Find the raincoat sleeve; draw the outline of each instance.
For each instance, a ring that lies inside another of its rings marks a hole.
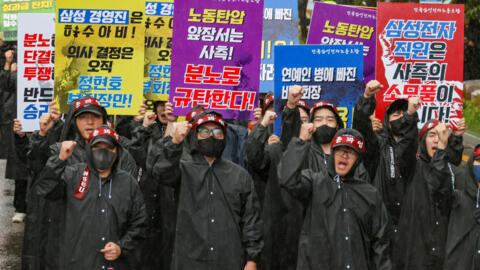
[[[181,175],[180,166],[180,160],[182,155],[183,143],[179,144],[173,144],[171,135],[163,138],[155,143],[151,150],[154,156],[153,169],[152,174],[155,179],[159,179],[159,181],[163,184],[175,187],[179,187]]]
[[[65,190],[66,186],[65,181],[68,180],[69,175],[65,175],[66,166],[67,162],[60,160],[59,155],[59,145],[52,145],[51,149],[52,155],[48,160],[46,164],[44,169],[40,172],[40,178],[36,185],[36,190],[37,194],[53,200],[62,198],[65,194]]]
[[[27,161],[27,155],[29,148],[29,136],[27,135],[21,137],[15,134],[15,147],[16,153],[19,159],[25,162]]]
[[[311,182],[313,172],[310,170],[301,170],[301,169],[308,154],[310,143],[306,142],[299,138],[293,138],[289,144],[281,159],[278,169],[278,174],[280,186],[287,190],[295,197],[306,201],[310,197],[312,190],[312,180]]]
[[[387,233],[388,213],[386,208],[381,198],[377,194],[375,214],[374,214],[372,225],[373,232],[372,249],[373,259],[377,270],[388,270],[392,269],[392,265],[389,254],[389,246],[390,246]]]
[[[246,144],[246,154],[249,165],[256,171],[260,173],[264,173],[268,172],[268,166],[270,163],[268,159],[268,155],[265,154],[265,146],[268,139],[268,134],[267,127],[265,127],[261,124],[257,124],[252,131],[248,136]]]
[[[27,164],[34,174],[40,173],[44,167],[51,153],[50,146],[54,144],[58,141],[63,125],[63,121],[55,121],[52,128],[47,132],[46,136],[40,136],[38,131],[34,132],[30,137],[27,155]]]
[[[464,148],[463,141],[463,136],[457,136],[452,133],[449,137],[448,142],[448,146],[447,150],[448,160],[451,163],[456,166],[460,165],[462,161],[462,157]]]
[[[263,236],[262,229],[263,225],[260,216],[260,206],[258,198],[256,194],[253,181],[249,175],[247,175],[249,185],[246,189],[244,203],[245,210],[241,218],[241,221],[243,244],[245,247],[246,257],[247,261],[251,261],[258,262],[260,258],[260,254],[263,248]]]
[[[147,217],[144,200],[142,194],[138,185],[132,179],[131,183],[132,187],[132,194],[131,196],[133,200],[130,211],[130,217],[128,221],[127,230],[126,232],[117,243],[121,247],[122,253],[126,252],[129,253],[136,249],[140,245],[141,241],[145,238],[146,222]]]
[[[144,170],[146,169],[146,163],[148,150],[149,140],[152,135],[152,128],[146,128],[143,126],[138,126],[133,130],[131,143],[129,149],[129,151],[134,158],[137,164]]]
[[[419,139],[417,124],[418,120],[418,114],[411,115],[406,112],[402,119],[403,122],[402,127],[403,127],[398,137],[397,143],[398,147],[396,148],[397,154],[399,158],[400,168],[402,175],[407,179],[412,179],[416,162],[416,155],[418,147],[418,137]]]
[[[437,149],[430,162],[432,169],[431,171],[432,175],[432,190],[430,190],[431,196],[434,202],[438,204],[440,209],[447,212],[442,214],[447,215],[450,209],[450,206],[453,199],[453,187],[452,181],[454,181],[454,176],[450,166],[448,162],[448,150],[442,149]]]
[[[281,120],[282,129],[281,140],[285,147],[287,146],[293,137],[298,137],[299,135],[302,123],[300,117],[300,112],[297,106],[293,109],[291,109],[285,106],[282,112],[282,122]]]
[[[372,178],[376,173],[377,166],[379,161],[380,153],[379,148],[379,144],[377,136],[373,129],[370,117],[375,111],[376,103],[375,98],[366,98],[362,95],[357,101],[355,105],[354,111],[353,122],[353,128],[358,130],[364,138],[366,145],[365,167]]]

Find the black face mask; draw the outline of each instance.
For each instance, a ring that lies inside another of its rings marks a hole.
[[[110,151],[107,149],[104,148],[100,149],[92,150],[92,162],[95,168],[99,170],[106,170],[111,168],[116,159],[116,153]]]
[[[326,125],[321,125],[323,126],[318,127],[313,135],[313,139],[316,144],[319,145],[330,143],[335,135],[338,129],[330,127]]]
[[[403,123],[402,119],[403,117],[400,118],[389,122],[390,124],[390,129],[393,135],[398,136],[400,135],[403,129]]]
[[[202,140],[198,140],[198,151],[205,156],[209,157],[213,157],[217,158],[221,156],[225,146],[225,140],[216,139],[212,136],[210,137]]]

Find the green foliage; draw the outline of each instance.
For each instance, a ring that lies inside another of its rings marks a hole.
[[[467,131],[470,133],[477,135],[475,136],[480,136],[480,107],[479,105],[475,105],[472,101],[464,100],[463,115],[466,120],[467,127]]]

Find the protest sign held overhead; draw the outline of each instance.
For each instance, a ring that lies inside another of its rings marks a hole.
[[[55,13],[55,0],[0,0],[1,15],[0,18],[0,29],[4,36],[4,41],[17,41],[17,29],[19,24],[17,20],[19,13]]]
[[[175,3],[172,54],[172,67],[170,101],[173,105],[175,115],[186,115],[191,108],[198,104],[221,113],[228,119],[252,119],[254,108],[258,106],[258,102],[260,59],[262,34],[263,0],[235,1],[222,1],[210,0],[204,1],[186,0]]]
[[[171,57],[172,36],[173,22],[173,13],[174,7],[173,0],[160,0],[156,1],[147,1],[145,12],[146,17],[145,50],[144,81],[144,97],[149,100],[168,100],[170,85]]]
[[[299,44],[298,17],[298,7],[297,2],[288,0],[264,0],[263,27],[263,33],[260,74],[260,92],[265,93],[274,90],[274,46],[279,45],[294,45]]]
[[[55,14],[42,13],[28,14],[18,14],[18,61],[17,84],[17,117],[22,124],[23,131],[27,132],[34,131],[39,129],[39,120],[42,114],[48,113],[49,104],[53,98],[53,86],[54,50],[55,18]]]
[[[427,5],[408,3],[378,3],[378,16],[377,27],[378,31],[377,46],[377,57],[376,78],[384,85],[384,89],[376,95],[377,103],[376,117],[382,120],[387,106],[397,99],[406,99],[412,96],[418,96],[422,101],[422,107],[419,111],[419,128],[429,120],[436,119],[455,127],[458,121],[462,118],[463,102],[463,60],[464,26],[464,5],[431,4]]]
[[[293,85],[299,85],[303,87],[305,92],[301,100],[305,101],[310,108],[317,101],[321,100],[331,103],[337,107],[340,116],[346,125],[346,127],[351,127],[354,104],[363,91],[363,45],[296,45],[292,46],[275,46],[275,110],[279,116],[275,123],[275,134],[281,134],[281,113],[287,102],[289,88]]]
[[[360,8],[316,2],[314,8],[307,40],[307,44],[337,45],[344,44],[362,44],[364,51],[364,80],[365,84],[369,81],[375,79],[375,72],[376,20],[376,11]]]
[[[96,97],[107,110],[108,114],[119,115],[135,115],[143,98],[142,91],[143,80],[145,24],[144,20],[145,2],[131,1],[122,1],[118,8],[112,8],[111,1],[103,0],[92,0],[77,2],[58,0],[57,5],[55,81],[55,96],[62,112],[68,111],[68,104],[72,101],[87,96]]]

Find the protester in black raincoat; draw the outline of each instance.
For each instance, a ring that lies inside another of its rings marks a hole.
[[[60,269],[136,269],[130,267],[128,258],[144,237],[144,232],[146,213],[142,195],[136,179],[128,172],[121,169],[119,162],[121,149],[119,144],[120,136],[112,129],[107,126],[102,126],[92,131],[88,144],[85,146],[86,162],[68,163],[78,143],[74,141],[63,141],[59,155],[50,158],[36,188],[39,195],[45,196],[50,200],[58,200],[65,207],[56,211],[63,211],[64,219],[58,233],[60,240],[58,253]]]
[[[280,188],[277,175],[277,166],[282,156],[284,149],[283,143],[278,136],[269,134],[268,128],[273,125],[273,123],[276,118],[276,113],[272,110],[266,110],[261,122],[257,124],[249,135],[247,142],[247,156],[249,163],[255,170],[264,176],[263,181],[266,181],[265,188],[265,195],[262,206],[262,218],[264,226],[264,248],[262,254],[261,269],[283,270],[296,269],[297,259],[298,242],[303,218],[303,208],[301,204],[286,191]],[[299,106],[299,110],[308,113],[309,110],[305,102],[300,101],[289,105],[294,107]],[[308,123],[308,114],[306,114],[306,120]],[[287,139],[282,135],[282,139]]]
[[[311,144],[308,150],[308,158],[305,159],[303,168],[312,170],[316,172],[326,169],[328,160],[330,155],[330,144],[336,132],[340,129],[344,127],[344,123],[338,113],[337,109],[333,104],[323,101],[317,101],[312,107],[309,114],[310,122],[314,125],[315,131],[312,137],[312,140],[306,143]],[[292,106],[299,102],[304,93],[304,89],[299,86],[293,86],[289,91],[289,103],[293,104],[285,107],[282,113],[282,141],[286,147],[290,139],[284,139],[287,138],[298,137],[302,123],[300,112],[300,106]]]
[[[456,178],[456,188],[449,221],[444,270],[453,270],[457,269],[468,270],[473,270],[480,269],[480,145],[477,145],[469,158],[466,168],[458,168],[455,170]]]
[[[225,145],[225,139],[226,126],[221,116],[213,112],[207,111],[194,121],[190,144],[191,150],[191,158],[182,158],[183,142],[188,133],[191,126],[188,122],[176,123],[173,137],[168,137],[158,142],[162,145],[163,153],[158,153],[153,170],[153,176],[163,183],[174,187],[179,190],[179,202],[177,214],[177,225],[172,265],[172,269],[199,269],[242,269],[249,270],[256,269],[256,264],[263,246],[261,229],[262,225],[259,213],[259,206],[251,177],[244,169],[232,162],[222,159],[221,155]]]
[[[405,196],[399,223],[398,233],[399,237],[395,248],[395,268],[401,270],[435,270],[442,269],[445,253],[445,245],[447,234],[448,219],[451,207],[454,178],[452,167],[448,163],[447,151],[449,131],[446,125],[437,121],[433,120],[426,123],[420,133],[419,158],[416,165],[412,181]]]
[[[355,110],[353,122],[353,127],[361,132],[366,141],[367,149],[365,165],[372,179],[372,185],[376,187],[380,194],[386,206],[389,216],[390,225],[388,234],[391,239],[391,244],[394,246],[398,231],[398,222],[404,197],[408,186],[411,182],[415,167],[418,144],[418,132],[417,128],[418,116],[417,111],[422,103],[418,97],[413,97],[408,100],[400,99],[392,103],[386,110],[383,121],[383,127],[378,134],[374,133],[370,116],[374,113],[376,105],[374,94],[382,88],[381,84],[377,81],[370,81],[366,87],[364,95],[360,97],[355,105]]]
[[[329,157],[327,168],[316,172],[310,169],[302,169],[302,164],[308,156],[309,149],[313,145],[308,143],[315,131],[313,124],[303,124],[299,138],[293,138],[285,151],[278,169],[281,186],[305,203],[306,211],[299,243],[297,270],[313,269],[324,270],[349,269],[392,269],[388,249],[388,241],[385,236],[388,219],[386,209],[376,189],[369,184],[368,174],[361,167],[362,157],[365,151],[365,143],[359,132],[352,129],[343,129],[337,132],[332,141],[332,153]]]
[[[157,104],[155,112],[143,112],[143,124],[132,131],[132,139],[129,151],[135,159],[137,163],[142,169],[142,176],[139,184],[143,193],[145,201],[147,213],[147,237],[141,246],[140,257],[141,269],[168,269],[170,265],[173,248],[175,230],[176,208],[176,201],[177,197],[173,188],[161,184],[152,176],[153,160],[154,156],[151,150],[154,144],[165,136],[167,129],[167,125],[171,125],[177,118],[170,115],[173,111],[171,103],[162,102],[162,105]]]
[[[107,116],[106,111],[96,99],[90,97],[72,102],[69,113],[64,124],[58,120],[59,115],[53,112],[41,117],[40,124],[40,131],[31,135],[28,155],[29,167],[35,175],[30,189],[35,190],[38,183],[38,178],[42,170],[50,160],[54,160],[59,155],[62,141],[69,140],[75,140],[77,144],[72,155],[66,162],[70,165],[86,162],[86,141],[95,128],[107,123]],[[28,209],[25,233],[25,241],[22,259],[22,267],[29,269],[59,269],[58,253],[59,245],[58,232],[63,221],[64,205],[59,201],[47,201],[33,192],[29,192],[28,202],[31,204]],[[138,170],[134,160],[126,149],[120,144],[118,166],[129,173],[137,179]]]

